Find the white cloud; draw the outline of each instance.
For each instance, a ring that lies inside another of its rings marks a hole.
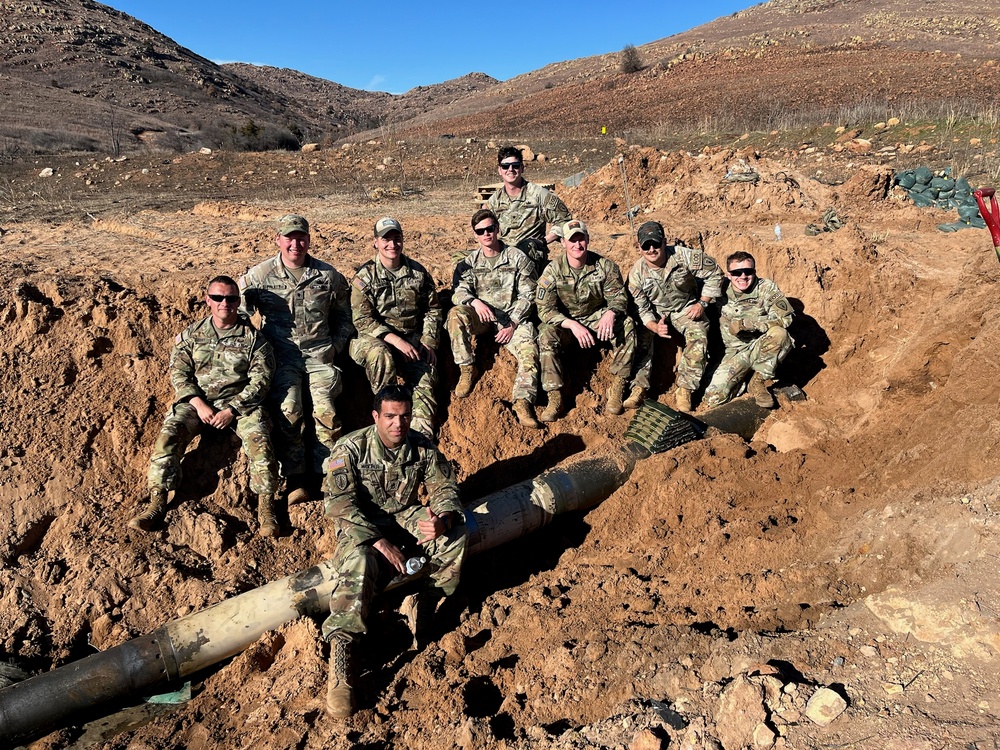
[[[382,84],[386,81],[386,77],[380,74],[376,74],[369,82],[365,87],[368,90],[381,90]]]

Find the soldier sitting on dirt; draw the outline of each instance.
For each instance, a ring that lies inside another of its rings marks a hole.
[[[452,296],[455,306],[449,311],[446,326],[450,336],[452,352],[461,374],[455,393],[456,398],[465,398],[471,393],[477,373],[475,367],[471,341],[474,336],[493,334],[495,342],[504,346],[516,357],[518,369],[513,388],[513,409],[521,425],[530,428],[541,428],[533,410],[538,388],[538,354],[535,325],[532,320],[536,285],[534,265],[521,250],[505,245],[499,238],[499,221],[490,209],[482,209],[473,214],[471,224],[480,246],[460,265],[461,273]]]
[[[228,276],[217,276],[210,281],[205,299],[212,316],[191,325],[178,336],[170,358],[170,377],[176,396],[157,439],[148,471],[149,505],[129,522],[131,528],[148,530],[164,516],[168,491],[177,489],[180,479],[180,461],[187,444],[206,426],[220,430],[233,429],[242,440],[244,450],[250,461],[250,487],[258,496],[258,515],[261,536],[274,536],[279,531],[273,510],[273,494],[276,490],[277,472],[267,420],[261,406],[272,380],[275,364],[272,346],[239,312],[241,298],[236,282]]]
[[[756,277],[755,259],[748,253],[740,251],[729,256],[726,261],[728,285],[726,289],[720,320],[721,333],[726,348],[724,357],[705,392],[704,403],[708,408],[726,403],[737,390],[749,371],[754,372],[746,389],[760,407],[771,408],[775,406],[774,396],[768,391],[766,381],[773,378],[776,367],[789,353],[794,343],[787,330],[792,321],[793,309],[776,284],[769,279]]]
[[[562,241],[566,255],[554,259],[540,276],[537,287],[536,302],[541,323],[538,337],[542,385],[548,396],[548,404],[541,417],[542,422],[556,421],[561,411],[563,380],[559,352],[571,334],[581,348],[587,349],[604,342],[612,346],[611,374],[615,377],[607,393],[607,411],[611,414],[621,414],[623,410],[623,397],[632,368],[636,344],[634,322],[628,314],[628,297],[619,267],[612,261],[588,250],[589,232],[583,221],[571,220],[562,226]]]
[[[548,244],[558,239],[558,231],[554,228],[546,234],[546,223],[558,227],[570,220],[571,214],[562,200],[551,191],[524,179],[524,163],[522,151],[516,147],[508,146],[498,150],[498,172],[503,184],[489,199],[486,205],[499,218],[500,237],[507,245],[519,247],[535,265],[537,273],[541,273],[548,261]]]
[[[323,475],[325,460],[342,432],[334,401],[343,388],[341,371],[333,361],[355,332],[351,319],[349,287],[344,276],[331,265],[310,255],[309,223],[302,216],[288,215],[280,219],[275,241],[279,249],[278,255],[250,269],[240,280],[246,313],[259,312],[262,318],[261,330],[274,347],[277,367],[268,400],[278,439],[276,443],[282,474],[286,478],[289,503],[302,502],[309,499],[307,472],[309,468],[303,437],[306,419],[305,392],[309,393],[316,435],[311,468],[315,475]]]
[[[629,271],[628,283],[642,326],[638,331],[638,363],[632,392],[625,404],[628,409],[641,406],[649,387],[655,337],[670,338],[672,329],[684,337],[684,346],[676,372],[675,402],[678,410],[690,412],[692,408],[692,394],[700,385],[708,359],[708,321],[705,311],[713,300],[721,296],[723,273],[715,260],[702,252],[679,245],[667,245],[662,225],[652,220],[641,225],[636,237],[642,254]]]
[[[443,313],[433,278],[422,265],[403,254],[403,236],[401,226],[396,219],[385,217],[374,224],[375,258],[361,266],[352,282],[351,297],[352,315],[359,336],[350,343],[351,358],[364,368],[374,394],[397,382],[397,372],[413,390],[413,428],[433,439],[435,435],[436,401],[434,390],[438,379],[437,356]]]
[[[336,447],[324,485],[326,515],[335,522],[337,545],[334,560],[338,571],[337,582],[331,593],[329,617],[323,622],[322,633],[331,644],[326,705],[329,715],[344,719],[355,710],[352,644],[366,632],[366,619],[373,597],[397,575],[405,575],[408,554],[425,554],[430,575],[410,607],[416,648],[425,646],[439,600],[457,590],[468,538],[456,480],[449,461],[422,435],[411,430],[412,398],[407,388],[393,384],[376,393],[373,415],[376,424],[345,436]],[[426,490],[425,504],[420,500],[421,486]]]

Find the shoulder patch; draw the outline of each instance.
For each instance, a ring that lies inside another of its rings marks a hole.
[[[367,287],[363,280],[360,277],[356,276],[352,281],[352,285],[360,290],[364,291]]]
[[[542,276],[538,281],[538,286],[546,289],[552,285],[552,280],[545,276]]]
[[[346,460],[342,457],[339,458],[333,459],[329,462],[328,471],[332,471],[346,467]]]
[[[181,343],[184,339],[183,338],[183,333],[180,333],[176,335],[175,339],[175,343],[177,344]]]

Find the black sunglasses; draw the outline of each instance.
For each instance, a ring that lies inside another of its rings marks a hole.
[[[209,299],[217,303],[226,302],[233,305],[241,303],[241,295],[230,295],[208,294]]]
[[[517,161],[512,162],[499,163],[500,168],[504,170],[520,170],[523,166],[523,162]]]
[[[473,230],[475,234],[481,236],[488,233],[495,233],[498,228],[496,224],[492,224],[485,227],[478,228],[474,228]]]
[[[654,241],[647,241],[642,247],[642,251],[648,251],[653,249],[658,250],[662,247],[662,243]]]
[[[755,275],[755,268],[737,268],[729,271],[729,274],[733,276],[751,276]]]

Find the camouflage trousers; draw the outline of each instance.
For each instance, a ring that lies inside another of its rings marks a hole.
[[[539,372],[539,361],[535,327],[529,320],[516,326],[511,339],[504,347],[514,356],[518,366],[511,397],[514,401],[525,400],[534,405],[537,396]],[[487,335],[495,336],[500,326],[494,323],[483,323],[472,307],[463,305],[452,308],[449,312],[446,325],[450,338],[453,357],[456,364],[460,366],[473,364],[472,338],[476,336]]]
[[[339,368],[318,360],[290,357],[282,359],[280,355],[268,397],[276,434],[276,450],[284,477],[304,474],[309,469],[303,434],[306,414],[305,391],[309,392],[316,435],[316,442],[312,450],[312,472],[323,474],[325,462],[343,430],[333,402],[343,389],[342,375]]]
[[[406,359],[395,349],[380,339],[366,335],[361,335],[351,341],[349,351],[353,360],[364,368],[373,392],[378,393],[383,387],[397,383],[398,377],[402,376],[404,382],[413,392],[413,417],[410,427],[433,439],[435,427],[435,418],[437,410],[435,389],[438,379],[438,368],[422,360],[414,362]],[[417,346],[419,338],[410,342]]]
[[[758,372],[765,381],[773,378],[776,367],[787,355],[791,350],[794,342],[785,329],[778,326],[771,326],[768,331],[754,340],[737,347],[727,348],[724,357],[704,394],[703,402],[705,406],[712,407],[726,403],[751,370]]]
[[[194,437],[204,429],[211,429],[200,420],[194,407],[188,403],[179,403],[174,405],[165,420],[155,444],[147,476],[148,489],[176,490],[181,480],[180,462],[186,447]],[[258,494],[273,494],[277,489],[277,468],[271,442],[267,417],[262,409],[258,408],[232,421],[231,425],[242,441],[243,450],[250,462],[250,489]]]
[[[695,391],[700,385],[707,364],[708,336],[709,324],[707,319],[691,320],[684,311],[669,314],[669,321],[673,329],[684,337],[684,345],[677,363],[675,384],[687,390]],[[656,336],[644,325],[637,325],[637,369],[634,380],[634,385],[649,390],[653,355]]]
[[[333,559],[337,569],[339,578],[331,593],[329,614],[322,626],[322,635],[327,640],[338,637],[350,640],[366,632],[366,620],[374,595],[398,574],[385,557],[370,544],[359,544],[341,533],[337,539],[337,548]],[[445,534],[429,542],[418,544],[418,522],[428,516],[424,505],[414,505],[394,514],[397,527],[385,530],[386,537],[392,539],[405,554],[422,554],[428,557],[429,585],[450,596],[457,588],[468,541],[468,533],[465,524],[458,524]]]
[[[576,339],[569,330],[557,325],[542,323],[539,329],[538,344],[540,363],[542,389],[547,392],[563,388],[563,372],[559,354],[561,349],[568,343],[576,344]],[[612,362],[610,368],[611,374],[617,377],[627,379],[631,376],[637,341],[634,323],[630,316],[616,316],[612,340],[608,342],[600,341],[595,334],[596,346],[611,347]],[[577,321],[595,332],[602,313],[598,312]]]

